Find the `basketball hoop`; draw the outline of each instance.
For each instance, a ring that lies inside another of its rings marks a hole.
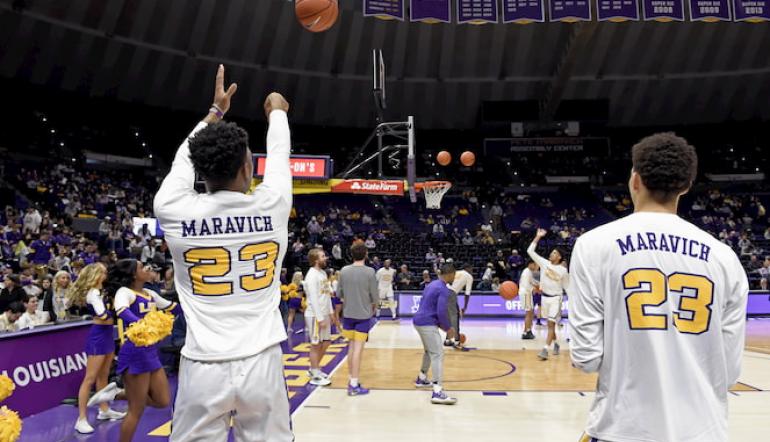
[[[443,197],[452,186],[451,182],[445,181],[428,181],[426,182],[419,182],[415,183],[415,187],[418,191],[422,190],[424,194],[426,202],[426,207],[429,209],[439,209],[441,206],[441,202]]]

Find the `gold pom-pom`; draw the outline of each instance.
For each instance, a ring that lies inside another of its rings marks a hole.
[[[141,347],[152,346],[171,334],[174,320],[174,315],[170,313],[161,311],[151,311],[145,315],[142,319],[130,325],[125,335],[137,346]]]
[[[292,283],[288,285],[288,290],[290,291],[294,291],[298,290],[298,288],[297,284]]]
[[[0,442],[16,442],[20,436],[22,427],[22,421],[16,412],[7,408],[6,406],[0,407]]]
[[[281,285],[280,288],[281,293],[284,294],[288,292],[289,290],[288,286],[286,285]]]
[[[301,303],[301,307],[304,311],[307,307],[307,299],[305,298],[303,298]]]
[[[8,376],[4,375],[0,375],[0,402],[6,399],[12,395],[15,388],[15,384]]]

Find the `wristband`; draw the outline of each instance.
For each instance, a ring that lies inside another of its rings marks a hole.
[[[209,110],[209,112],[214,114],[218,117],[216,118],[222,119],[224,115],[224,113],[216,104],[212,104],[212,106]]]

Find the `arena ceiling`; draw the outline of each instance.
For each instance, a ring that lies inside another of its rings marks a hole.
[[[206,109],[216,64],[223,61],[229,68],[228,76],[238,81],[241,88],[234,112],[242,116],[259,113],[263,95],[273,89],[284,92],[292,101],[295,121],[308,124],[360,127],[372,126],[371,48],[383,48],[388,67],[389,116],[415,115],[420,128],[463,128],[476,126],[482,100],[541,100],[546,117],[565,99],[609,99],[610,124],[618,126],[714,122],[770,117],[770,25],[737,23],[611,23],[504,25],[423,24],[363,18],[359,0],[342,0],[340,20],[333,29],[320,35],[303,31],[294,19],[293,2],[284,0],[43,0],[0,0],[0,76],[97,96],[117,97],[123,100],[182,109]]]

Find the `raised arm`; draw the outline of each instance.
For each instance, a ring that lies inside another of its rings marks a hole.
[[[282,95],[277,93],[271,93],[267,98],[264,106],[269,122],[267,137],[267,156],[263,181],[254,192],[265,192],[277,195],[285,201],[288,215],[292,201],[292,176],[289,164],[289,159],[291,151],[291,145],[290,132],[287,113],[289,109],[289,105]]]
[[[573,251],[570,271],[572,275],[567,291],[570,304],[570,318],[569,323],[571,340],[570,344],[571,358],[574,366],[586,372],[597,372],[602,362],[604,346],[604,311],[603,300],[599,291],[599,287],[588,272],[584,263],[586,253],[582,247],[582,242],[578,240]]]
[[[528,255],[541,267],[541,269],[545,270],[549,264],[549,261],[536,253],[536,248],[539,241],[541,239],[545,236],[547,232],[543,229],[538,229],[537,233],[535,237],[530,245],[527,250]]]
[[[230,107],[230,101],[237,89],[237,84],[231,84],[228,89],[224,91],[224,67],[220,64],[216,75],[214,100],[209,112],[202,121],[198,123],[192,131],[185,139],[177,151],[170,171],[164,180],[154,199],[154,211],[156,215],[162,213],[164,208],[178,200],[195,193],[194,187],[195,179],[195,171],[190,157],[189,146],[189,139],[209,124],[220,121]]]

